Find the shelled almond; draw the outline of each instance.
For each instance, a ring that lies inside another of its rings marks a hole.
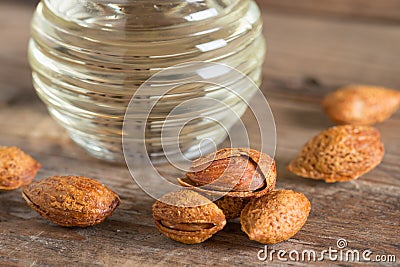
[[[227,218],[230,219],[238,217],[241,210],[250,198],[259,197],[266,194],[274,189],[276,181],[276,165],[274,160],[268,155],[253,149],[239,148],[225,148],[193,161],[192,165],[187,173],[185,178],[179,178],[178,181],[182,186],[187,187],[199,192],[212,199],[216,200],[215,202],[224,212]]]

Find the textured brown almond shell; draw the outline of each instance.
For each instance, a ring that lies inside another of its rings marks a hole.
[[[259,197],[266,194],[270,191],[273,190],[276,182],[276,165],[274,160],[266,154],[252,149],[242,148],[226,148],[201,158],[194,161],[192,168],[196,168],[198,167],[216,160],[223,159],[230,157],[235,157],[244,156],[255,162],[259,171],[265,179],[265,182],[261,188],[253,191],[219,191],[210,189],[206,187],[199,187],[192,181],[188,178],[178,178],[178,181],[181,186],[187,187],[207,195],[216,196],[225,196],[245,198]]]
[[[242,231],[248,235],[249,239],[265,244],[274,244],[288,239],[294,236],[303,226],[306,222],[311,208],[311,204],[304,194],[295,192],[291,190],[278,190],[270,193],[259,198],[250,200],[249,202],[242,211],[240,219]]]
[[[112,214],[115,209],[119,204],[120,200],[117,194],[96,180],[81,176],[53,176],[33,183],[23,189],[22,195],[30,207],[42,216],[52,222],[62,226],[72,226],[85,227],[97,224],[103,221]]]
[[[156,226],[161,233],[176,241],[189,244],[201,243],[223,228],[227,222],[222,211],[213,203],[203,196],[190,190],[180,190],[182,191],[172,192],[165,195],[154,203],[152,208],[153,216]],[[162,224],[161,221],[167,221],[172,225],[186,225],[187,230],[173,229]],[[198,230],[200,224],[212,225],[212,227]],[[190,228],[190,224],[194,224],[194,228],[191,232]]]
[[[247,203],[248,203],[249,199],[235,197],[225,196],[221,198],[220,198],[213,202],[223,211],[223,212],[227,220],[236,218],[240,216],[241,212]]]
[[[11,190],[16,189],[22,186],[30,184],[35,177],[37,173],[41,166],[41,164],[25,153],[17,147],[0,147],[0,190]]]
[[[379,87],[360,85],[350,85],[339,89],[332,93],[327,95],[323,100],[321,104],[325,112],[334,122],[341,124],[347,124],[368,125],[383,121],[389,118],[400,106],[400,92],[395,90]]]
[[[380,140],[380,134],[378,130],[369,126],[343,125],[345,126],[336,126],[322,132],[306,143],[297,157],[291,161],[287,168],[290,171],[299,176],[320,180],[324,180],[329,183],[338,182],[343,182],[355,179],[368,172],[378,165],[382,160],[384,153],[384,148],[383,144]]]

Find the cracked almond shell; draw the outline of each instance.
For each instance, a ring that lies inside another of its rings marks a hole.
[[[331,119],[336,122],[342,124],[347,124],[368,125],[383,121],[389,118],[400,106],[400,92],[395,90],[379,87],[360,85],[351,85],[339,89],[332,93],[327,95],[323,100],[321,104],[324,110]]]
[[[156,226],[161,233],[170,238],[176,241],[188,244],[200,243],[206,240],[225,226],[226,220],[222,211],[213,203],[205,197],[191,190],[180,190],[182,191],[172,192],[167,194],[162,197],[153,204],[152,211]]]
[[[0,190],[11,190],[16,189],[22,186],[30,184],[35,177],[37,173],[41,166],[41,164],[25,153],[17,147],[10,147],[0,146]]]
[[[99,182],[93,179],[81,176],[53,176],[33,183],[24,188],[22,195],[30,207],[42,216],[52,222],[62,226],[72,226],[85,227],[97,224],[103,221],[112,214],[115,209],[119,204],[120,200],[117,194]]]
[[[299,176],[320,180],[324,180],[329,183],[349,181],[355,179],[368,172],[378,165],[382,160],[384,153],[384,148],[383,144],[380,140],[380,134],[378,130],[369,126],[343,125],[345,126],[336,126],[322,132],[306,143],[297,157],[291,161],[287,168],[290,171]]]
[[[275,162],[271,157],[266,154],[253,149],[241,148],[225,148],[195,160],[185,178],[178,178],[178,182],[185,187],[189,187],[201,193],[213,196],[225,196],[245,198],[259,197],[274,189],[276,181],[276,167]]]
[[[304,194],[292,191],[293,190],[278,190],[270,193],[259,198],[250,200],[243,210],[240,219],[242,231],[243,231],[248,235],[249,239],[265,244],[273,244],[284,241],[294,236],[303,226],[306,223],[311,207],[310,203]]]

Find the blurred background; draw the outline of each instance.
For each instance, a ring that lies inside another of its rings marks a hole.
[[[321,87],[333,88],[348,83],[365,83],[400,88],[400,0],[300,0],[257,0],[263,12],[265,34],[268,48],[264,71],[264,80],[262,88],[266,88],[272,94],[280,94],[280,88],[292,89],[301,94],[307,95],[307,90],[315,90]],[[26,58],[26,51],[29,34],[29,23],[37,0],[0,0],[0,7],[0,61],[2,65],[0,69],[0,97],[3,102],[12,99],[16,101],[23,101],[30,98],[34,93],[31,83],[30,71]]]

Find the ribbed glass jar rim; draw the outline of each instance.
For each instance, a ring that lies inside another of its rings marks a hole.
[[[226,16],[231,16],[232,13],[243,12],[243,8],[247,7],[249,0],[208,0],[152,1],[142,0],[138,1],[126,0],[115,0],[111,1],[99,0],[43,0],[42,3],[46,5],[50,10],[60,18],[66,21],[74,22],[80,25],[87,24],[88,27],[98,26],[104,29],[116,29],[121,28],[128,29],[143,30],[151,28],[166,28],[187,27],[191,25],[213,23],[217,20],[224,18],[226,21]]]

